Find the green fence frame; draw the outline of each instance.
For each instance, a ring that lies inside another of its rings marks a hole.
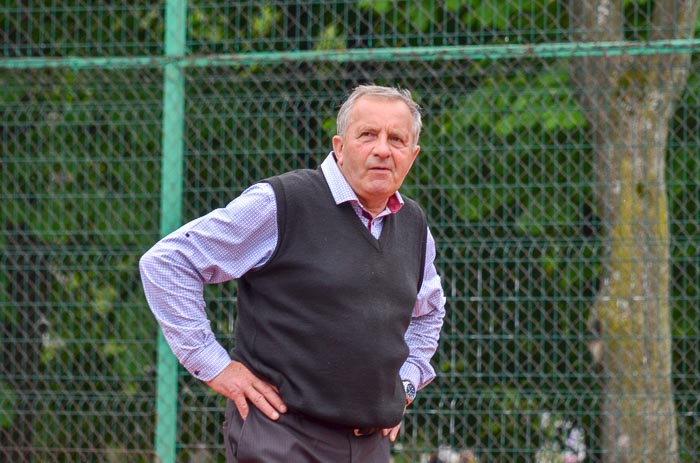
[[[185,84],[183,68],[175,62],[168,62],[164,67],[162,147],[163,149],[161,191],[168,194],[161,194],[160,234],[164,236],[179,226],[182,220],[183,171],[184,149],[183,133],[184,129]],[[157,347],[158,357],[158,368],[156,394],[157,429],[155,439],[156,452],[162,462],[174,462],[176,458],[177,424],[177,362],[161,332],[159,330]],[[185,54],[186,28],[186,1],[168,1],[166,5],[165,24],[165,57],[179,57]]]

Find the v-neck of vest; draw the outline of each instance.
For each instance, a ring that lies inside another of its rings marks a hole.
[[[355,211],[350,203],[346,203],[348,206],[348,210],[352,213],[354,221],[359,227],[363,229],[363,235],[376,249],[381,250],[382,248],[382,237],[386,235],[387,227],[390,227],[392,222],[391,220],[387,220],[392,216],[388,215],[383,218],[383,228],[382,233],[379,238],[375,238],[372,234],[368,228],[357,216]]]

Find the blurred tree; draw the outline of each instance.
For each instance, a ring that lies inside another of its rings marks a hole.
[[[636,56],[583,57],[572,60],[571,75],[594,138],[596,183],[606,254],[603,276],[594,309],[595,324],[601,331],[600,359],[604,372],[604,395],[602,435],[604,460],[608,462],[629,463],[642,461],[677,462],[679,458],[676,417],[672,387],[671,310],[669,301],[670,241],[667,194],[665,180],[665,153],[674,103],[686,84],[690,63],[689,54],[643,54]],[[575,39],[579,41],[621,41],[627,39],[645,39],[658,40],[691,38],[698,11],[698,0],[663,0],[654,2],[654,9],[643,34],[625,25],[624,3],[603,0],[569,2]]]

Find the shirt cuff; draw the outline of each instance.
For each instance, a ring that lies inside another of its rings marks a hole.
[[[195,378],[205,382],[212,380],[222,372],[230,363],[231,359],[225,348],[217,342],[212,342],[211,344],[198,350],[189,357],[183,364],[186,370],[190,372]]]
[[[414,365],[410,363],[405,363],[400,370],[399,375],[403,381],[410,381],[414,386],[418,390],[424,386],[421,383],[421,372],[419,368]]]

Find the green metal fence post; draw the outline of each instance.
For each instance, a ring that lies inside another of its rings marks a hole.
[[[162,237],[181,224],[182,206],[184,145],[183,139],[184,115],[184,79],[183,68],[175,60],[164,65],[162,133],[161,201],[160,232]],[[174,463],[176,459],[177,427],[177,362],[161,332],[159,331],[157,349],[158,360],[156,411],[157,417],[155,444],[157,459],[163,463]],[[186,25],[186,0],[170,0],[166,1],[164,47],[166,56],[176,58],[183,56],[185,51]]]

